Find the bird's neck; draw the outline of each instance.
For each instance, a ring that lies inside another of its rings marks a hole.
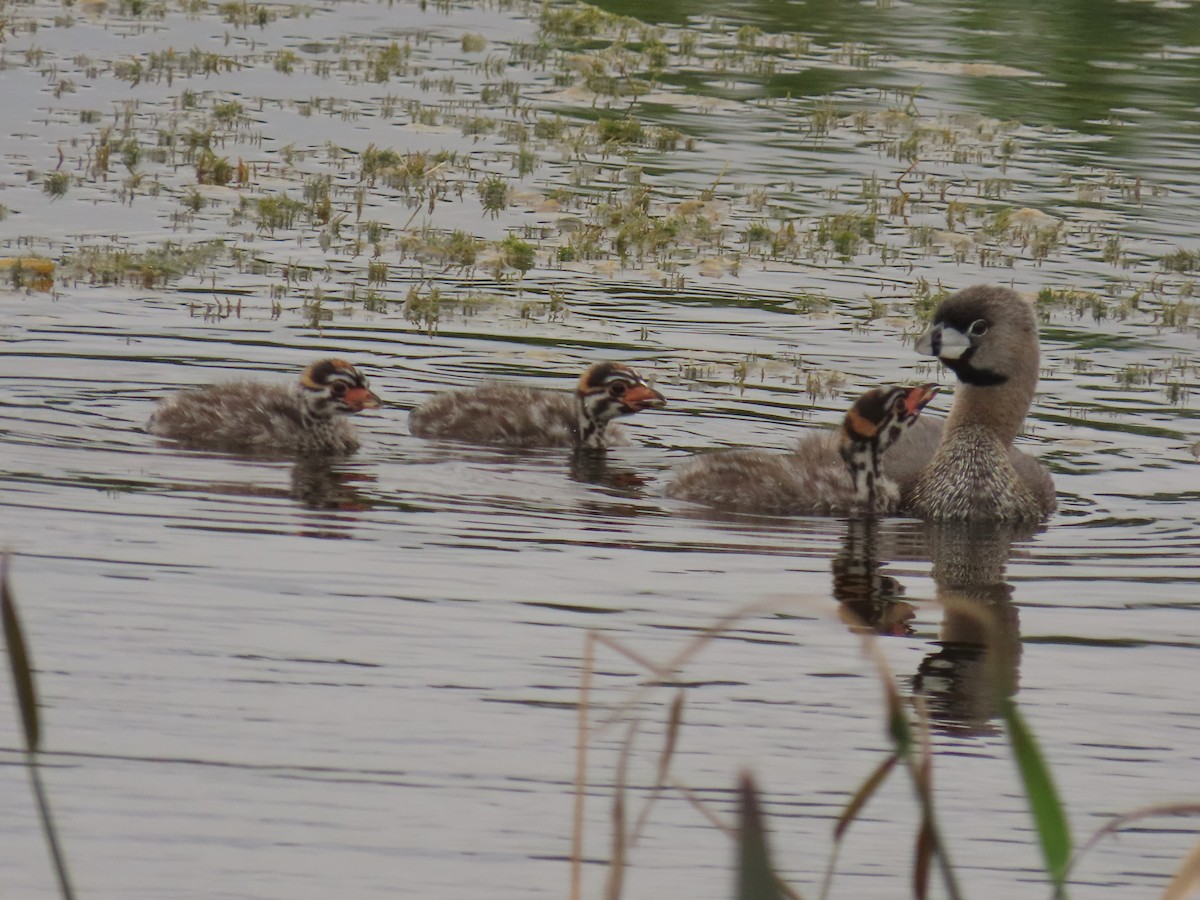
[[[853,488],[854,505],[862,509],[869,510],[876,509],[880,491],[880,482],[882,478],[880,454],[876,452],[876,448],[868,444],[854,446],[849,467]]]
[[[606,447],[605,441],[607,420],[600,418],[594,406],[588,402],[588,395],[576,394],[576,421],[574,430],[576,445],[581,448],[593,448],[597,449]]]
[[[299,401],[298,406],[302,421],[309,424],[324,424],[336,418],[336,408],[330,397],[323,392],[317,391],[301,386],[299,390]]]
[[[979,386],[960,382],[946,426],[948,432],[972,426],[982,426],[996,436],[1006,447],[1010,446],[1022,427],[1036,391],[1038,373],[1035,365],[1031,373],[1012,377],[1002,384],[993,386]]]

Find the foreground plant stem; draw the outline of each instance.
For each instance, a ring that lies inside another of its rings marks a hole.
[[[67,900],[74,900],[74,894],[67,869],[66,862],[59,843],[49,804],[41,778],[39,766],[34,751],[26,751],[25,763],[39,811],[44,835],[49,849],[59,885],[61,896]]]
[[[51,815],[49,803],[41,780],[37,757],[41,739],[41,729],[33,667],[24,636],[15,598],[8,581],[9,555],[6,550],[0,557],[0,616],[5,644],[25,741],[25,764],[37,802],[44,835],[48,844],[62,896],[66,900],[73,900],[74,895]]]

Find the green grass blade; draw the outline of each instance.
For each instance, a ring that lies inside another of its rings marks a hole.
[[[1005,702],[1003,707],[1010,743],[1035,823],[1046,867],[1058,898],[1066,897],[1065,883],[1072,850],[1072,843],[1065,813],[1044,758],[1032,733],[1013,702]]]
[[[27,750],[32,753],[40,747],[40,724],[32,669],[17,610],[15,598],[11,590],[8,575],[9,557],[6,552],[0,560],[0,613],[16,697],[21,716]]]
[[[737,895],[738,900],[781,900],[781,895],[770,860],[765,828],[762,819],[756,787],[751,775],[744,773],[739,786],[739,798],[740,818],[738,834],[738,853],[739,857]]]

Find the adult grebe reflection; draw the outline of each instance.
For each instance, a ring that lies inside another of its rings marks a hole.
[[[943,609],[939,651],[923,660],[914,679],[913,689],[927,696],[932,717],[950,732],[982,733],[998,730],[993,723],[1000,700],[1018,691],[1021,650],[1018,609],[1012,602],[1013,588],[1004,580],[1013,542],[1031,537],[1038,525],[971,526],[926,524],[924,534],[938,600]]]
[[[913,679],[913,690],[926,696],[932,718],[944,731],[982,735],[993,731],[998,701],[1015,693],[1019,682],[1020,642],[1018,609],[1012,604],[1012,587],[1004,580],[1013,542],[1030,538],[1038,525],[895,523],[900,530],[886,535],[901,559],[930,559],[937,600],[943,609],[937,651],[923,659]],[[911,635],[914,606],[900,599],[904,588],[893,577],[881,574],[879,522],[867,519],[849,522],[843,549],[833,561],[833,591],[849,623],[886,635]]]

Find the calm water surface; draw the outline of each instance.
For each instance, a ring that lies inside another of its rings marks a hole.
[[[1195,268],[1198,21],[1191,4],[1104,4],[1106,14],[983,4],[656,4],[669,59],[656,76],[625,60],[642,85],[626,85],[610,29],[573,38],[538,30],[539,7],[398,4],[263,8],[264,25],[213,8],[22,5],[10,8],[0,179],[5,256],[37,254],[60,263],[53,289],[0,292],[0,519],[43,691],[47,779],[81,897],[563,897],[567,893],[577,695],[585,633],[594,628],[656,662],[670,659],[698,631],[748,604],[755,606],[682,669],[686,711],[673,773],[731,821],[737,770],[752,767],[763,785],[780,870],[810,897],[824,872],[834,817],[886,751],[879,679],[849,621],[868,620],[904,694],[923,693],[933,716],[939,810],[970,897],[1043,896],[1038,850],[994,704],[976,609],[986,610],[1081,840],[1114,815],[1152,803],[1196,799],[1200,768],[1198,553]],[[1023,444],[1055,470],[1061,510],[1036,534],[944,534],[907,520],[716,520],[662,496],[671,469],[692,452],[722,446],[786,447],[806,428],[831,426],[852,395],[872,384],[926,378],[952,384],[913,353],[914,298],[984,280],[1042,296],[1043,380]],[[333,352],[361,365],[389,407],[358,419],[365,447],[354,459],[330,464],[244,459],[159,445],[140,430],[156,397],[236,375],[288,382],[308,360]],[[407,434],[406,411],[433,391],[495,377],[563,389],[595,358],[624,359],[656,378],[671,406],[630,423],[635,445],[594,460],[424,442]],[[732,848],[689,803],[670,791],[655,807],[630,861],[626,897],[730,896]],[[884,899],[905,894],[917,812],[899,777],[852,830],[831,896]],[[1168,818],[1122,834],[1079,864],[1076,897],[1157,897],[1197,839],[1194,824]],[[0,894],[55,896],[21,762],[15,710],[3,707]],[[673,687],[654,687],[633,661],[599,647],[593,704],[641,722],[627,778],[637,810],[650,791]],[[591,741],[585,891],[601,895],[621,724]],[[665,249],[620,258],[613,218],[639,177],[652,216],[691,215],[692,230]],[[556,117],[570,130],[629,111],[648,129],[679,129],[677,144],[575,145],[531,123]],[[460,156],[422,163],[426,195],[359,175],[369,146]],[[285,195],[299,201],[325,178],[333,213],[269,224],[257,199]],[[815,237],[822,215],[875,215],[874,235],[848,253]],[[475,267],[451,268],[421,244],[457,228],[483,241]],[[185,248],[219,237],[223,251],[165,272],[144,255],[168,239]],[[196,185],[204,130],[217,156],[248,166],[246,179]],[[494,262],[507,233],[531,243],[537,256],[525,277]],[[156,71],[154,54],[193,49],[233,63]],[[809,242],[772,254],[750,232],[791,223]],[[508,204],[487,215],[477,183],[490,174],[508,183]],[[390,41],[409,48],[408,67],[371,76]],[[405,298],[443,291],[436,328]],[[71,176],[65,195],[53,197],[53,172]],[[572,239],[600,235],[590,259]]]

